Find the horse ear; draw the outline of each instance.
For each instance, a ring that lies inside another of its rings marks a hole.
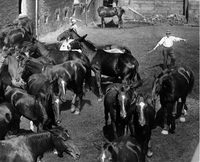
[[[100,144],[95,144],[97,143],[93,142],[94,145],[97,149],[98,150],[100,151],[102,147]]]
[[[145,78],[140,80],[134,84],[133,85],[134,88],[136,89],[142,85],[147,79],[145,79]]]

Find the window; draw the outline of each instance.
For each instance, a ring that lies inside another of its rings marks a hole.
[[[59,21],[60,19],[60,10],[59,9],[55,11],[55,17],[56,21]]]
[[[69,9],[68,8],[64,8],[63,13],[64,14],[64,18],[68,18],[68,13]]]
[[[48,16],[46,14],[44,17],[44,24],[47,24],[48,22]]]

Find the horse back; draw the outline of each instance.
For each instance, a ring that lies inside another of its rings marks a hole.
[[[183,91],[185,88],[188,92],[189,94],[192,90],[194,83],[194,76],[192,71],[189,67],[183,66],[181,66],[177,68],[172,74],[173,78],[175,78],[177,80],[177,84],[182,87],[181,90]]]
[[[113,154],[117,162],[125,161],[128,162],[133,162],[131,161],[137,162],[141,162],[142,160],[142,150],[140,145],[135,139],[135,138],[128,136],[123,136],[116,139],[112,142],[114,146],[115,146],[117,150],[115,155]]]
[[[114,7],[110,7],[100,6],[97,10],[98,13],[100,17],[112,17],[116,15],[117,15],[117,9]]]

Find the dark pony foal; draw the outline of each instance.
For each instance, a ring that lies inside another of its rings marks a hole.
[[[101,18],[101,27],[104,28],[105,26],[105,22],[104,18],[109,17],[117,16],[118,18],[118,28],[121,28],[123,24],[122,16],[125,12],[125,10],[121,7],[112,7],[100,6],[97,10],[98,14]]]
[[[113,83],[107,87],[105,96],[104,101],[105,124],[106,126],[108,125],[108,121],[109,115],[110,113],[111,123],[113,130],[114,139],[118,137],[123,136],[125,132],[125,126],[129,126],[131,133],[132,134],[133,134],[133,130],[131,126],[132,116],[132,114],[134,110],[136,98],[136,94],[134,86],[126,85],[118,83]]]
[[[64,102],[66,102],[67,97],[66,90],[68,89],[75,93],[74,94],[71,105],[71,112],[75,112],[75,114],[79,114],[81,109],[82,109],[83,86],[83,82],[85,81],[87,85],[90,85],[91,74],[91,70],[86,68],[82,62],[77,60],[73,60],[65,62],[61,64],[55,65],[45,65],[39,64],[33,61],[34,60],[29,60],[28,64],[29,70],[33,72],[34,73],[41,73],[45,75],[49,80],[52,80],[56,78],[59,78],[58,82],[59,90],[59,95],[60,99]],[[75,106],[75,102],[77,97],[79,97],[79,100],[77,108]]]
[[[194,83],[194,76],[192,71],[189,67],[183,66],[176,66],[171,69],[166,70],[156,77],[153,83],[152,94],[152,95],[156,109],[158,110],[160,108],[158,107],[161,103],[162,108],[164,111],[164,122],[163,129],[161,133],[164,134],[168,134],[168,127],[170,127],[170,129],[169,129],[171,133],[174,133],[175,127],[175,121],[177,114],[177,104],[180,98],[181,100],[180,105],[180,108],[181,112],[186,106],[186,99],[188,95],[192,90]]]
[[[49,128],[49,125],[47,125],[48,119],[52,117],[53,119],[53,121],[55,121],[54,117],[56,113],[54,113],[54,109],[52,107],[52,102],[51,97],[53,97],[49,94],[40,93],[35,96],[29,94],[24,90],[17,88],[15,88],[7,87],[5,94],[5,97],[6,101],[11,103],[17,110],[20,114],[20,115],[25,117],[33,122],[37,127],[37,131],[40,131]],[[54,114],[54,116],[50,116],[50,114]]]
[[[52,101],[52,107],[54,110],[54,114],[49,115],[51,116],[54,116],[55,120],[56,121],[49,121],[50,125],[56,125],[61,123],[61,115],[60,117],[61,109],[61,102],[58,95],[58,80],[56,79],[51,81],[43,74],[32,74],[28,79],[27,85],[27,89],[28,93],[32,95],[36,95],[40,93],[49,94],[53,97],[51,97]],[[51,118],[50,120],[52,120]]]
[[[152,99],[150,96],[142,94],[137,94],[137,98],[135,106],[136,106],[133,112],[133,123],[134,129],[135,134],[132,136],[135,136],[135,138],[141,146],[142,148],[142,161],[145,162],[145,158],[147,154],[148,157],[150,157],[154,154],[153,153],[151,149],[151,143],[150,138],[151,140],[152,129],[154,129],[155,121],[155,113],[156,113],[152,103]]]
[[[104,75],[117,78],[116,79],[116,81],[119,77],[122,81],[122,83],[128,84],[132,83],[135,79],[136,75],[137,76],[137,80],[141,80],[141,78],[138,72],[139,63],[138,62],[135,58],[135,57],[129,54],[117,53],[110,53],[100,49],[98,49],[90,42],[84,39],[87,35],[84,36],[71,42],[70,45],[72,48],[75,43],[79,42],[84,55],[85,55],[89,58],[92,68],[92,69],[95,73],[96,80],[97,84],[99,90],[100,100],[102,99],[103,95],[101,88],[101,74]]]
[[[39,157],[40,161],[45,153],[54,149],[58,151],[59,155],[62,156],[64,152],[71,155],[74,159],[78,159],[80,156],[80,151],[71,139],[68,133],[68,131],[60,127],[56,127],[58,128],[51,129],[47,131],[36,133],[29,134],[25,135],[21,135],[17,137],[6,140],[4,140],[0,141],[0,161],[5,161],[14,162],[18,161],[23,162],[36,162]]]

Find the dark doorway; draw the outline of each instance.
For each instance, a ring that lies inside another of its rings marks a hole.
[[[19,14],[23,11],[21,11],[22,9],[21,8],[22,0],[19,0],[18,6],[18,10]]]

